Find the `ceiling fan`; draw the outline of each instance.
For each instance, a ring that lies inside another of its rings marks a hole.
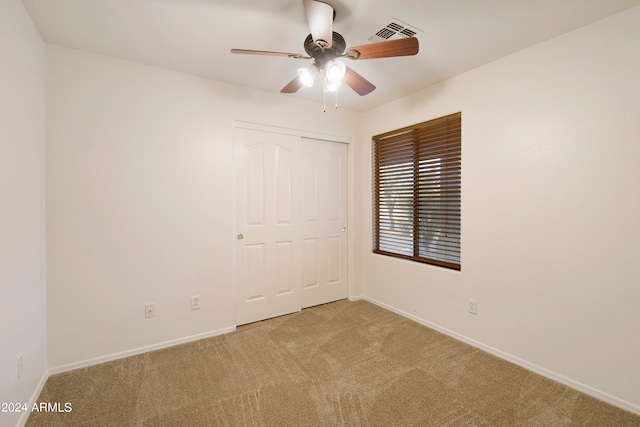
[[[335,91],[342,81],[360,95],[364,96],[373,91],[377,87],[337,59],[342,58],[357,60],[415,55],[419,49],[417,38],[412,37],[346,48],[346,43],[342,35],[333,31],[333,21],[335,17],[335,10],[330,4],[316,0],[302,0],[307,22],[311,32],[304,41],[304,48],[308,56],[295,53],[239,49],[231,49],[231,53],[242,54],[280,56],[298,59],[313,59],[313,63],[309,67],[300,68],[296,77],[281,89],[281,93],[295,93],[303,86],[312,86],[316,75],[319,71],[324,75],[323,87],[324,91]]]

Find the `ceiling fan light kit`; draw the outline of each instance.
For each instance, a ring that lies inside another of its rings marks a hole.
[[[306,38],[304,44],[305,51],[309,56],[293,53],[238,49],[231,49],[231,53],[259,55],[282,56],[298,59],[313,59],[311,66],[298,68],[298,74],[294,79],[281,89],[281,93],[295,93],[303,86],[311,87],[318,72],[323,74],[323,91],[336,92],[342,81],[362,97],[376,89],[373,84],[347,66],[336,58],[347,58],[353,60],[357,60],[416,55],[419,50],[418,40],[412,37],[395,40],[379,42],[361,46],[346,48],[346,43],[342,35],[333,31],[333,21],[335,17],[335,11],[332,6],[325,2],[314,0],[302,0],[305,14],[311,33]]]
[[[335,61],[329,61],[324,67],[322,71],[324,78],[324,89],[330,91],[335,91],[339,85],[346,72],[346,67],[343,63]],[[316,76],[318,72],[318,66],[314,63],[307,67],[298,68],[298,75],[303,86],[312,87]]]

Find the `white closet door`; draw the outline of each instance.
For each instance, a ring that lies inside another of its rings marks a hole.
[[[347,165],[347,145],[345,144],[303,138],[305,142],[303,156],[303,207],[302,230],[303,246],[303,273],[302,308],[347,298]]]
[[[347,148],[346,144],[302,138],[298,136],[238,128],[235,135],[235,224],[236,232],[234,269],[235,277],[236,324],[243,324],[291,313],[309,306],[345,298],[347,294],[346,267],[346,215],[347,197],[346,162]]]

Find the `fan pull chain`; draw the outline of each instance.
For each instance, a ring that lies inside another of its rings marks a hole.
[[[336,88],[335,95],[335,109],[338,109],[338,88]]]
[[[326,90],[323,89],[323,112],[327,113],[326,112]]]

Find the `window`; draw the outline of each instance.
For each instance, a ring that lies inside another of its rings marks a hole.
[[[374,235],[374,253],[398,257],[460,270],[461,180],[461,113],[458,113],[373,137]]]

